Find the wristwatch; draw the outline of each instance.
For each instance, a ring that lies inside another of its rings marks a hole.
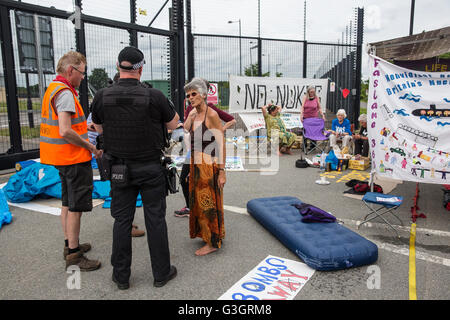
[[[218,168],[219,171],[224,171],[225,173],[225,168]]]

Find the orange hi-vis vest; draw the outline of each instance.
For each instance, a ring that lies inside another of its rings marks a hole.
[[[45,93],[42,103],[40,133],[40,160],[42,164],[57,165],[71,165],[86,162],[92,159],[91,153],[87,149],[68,143],[59,133],[59,124],[58,115],[53,101],[56,94],[62,90],[69,90],[73,93],[67,85],[61,82],[55,81],[50,84]],[[74,99],[76,107],[76,111],[71,117],[71,128],[84,139],[88,142],[87,123],[83,110],[75,94]]]

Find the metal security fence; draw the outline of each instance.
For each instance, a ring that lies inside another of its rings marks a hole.
[[[172,0],[170,31],[136,24],[136,1],[129,1],[130,22],[124,22],[123,19],[113,20],[83,14],[83,1],[76,0],[73,12],[15,1],[0,0],[1,35],[0,84],[0,169],[11,168],[19,161],[39,157],[39,148],[41,99],[49,83],[55,78],[57,61],[64,53],[73,50],[83,53],[87,59],[87,76],[79,88],[79,98],[85,112],[89,112],[89,105],[96,91],[108,85],[108,80],[113,78],[117,71],[116,67],[117,55],[124,46],[133,45],[141,49],[145,55],[146,63],[141,80],[149,82],[155,87],[161,89],[169,98],[173,100],[181,113],[180,81],[184,82],[184,60],[178,55],[185,53],[179,50],[180,43],[184,42],[182,20],[183,0]],[[89,0],[88,5],[95,4]],[[176,74],[182,70],[182,74]]]
[[[197,76],[218,83],[219,105],[222,109],[227,109],[229,105],[229,86],[228,79],[230,75],[302,78],[322,78],[329,79],[330,86],[326,106],[331,112],[336,112],[340,108],[344,108],[349,116],[351,122],[356,123],[359,115],[359,104],[361,73],[361,65],[363,26],[363,9],[357,8],[355,12],[355,21],[350,23],[342,37],[337,43],[325,43],[296,40],[238,36],[199,34],[192,34],[190,28],[190,20],[187,16],[187,61],[188,79]]]
[[[87,113],[90,101],[97,90],[107,85],[107,80],[115,76],[117,54],[124,46],[133,45],[143,50],[146,60],[142,80],[150,83],[171,98],[181,117],[184,103],[184,81],[199,76],[218,83],[219,106],[227,110],[229,103],[229,75],[284,77],[295,78],[328,78],[335,91],[329,90],[327,108],[333,112],[344,107],[355,124],[359,113],[363,18],[363,9],[355,9],[355,20],[337,43],[322,43],[302,40],[262,38],[258,29],[258,37],[205,34],[192,34],[191,29],[191,0],[171,0],[171,7],[161,15],[168,13],[167,28],[160,29],[150,26],[170,1],[165,1],[148,26],[143,24],[137,14],[144,0],[135,0],[116,2],[109,7],[100,4],[95,0],[55,0],[55,7],[46,7],[25,2],[38,3],[38,0],[0,0],[1,51],[0,68],[0,169],[11,168],[19,161],[39,157],[39,136],[41,99],[48,85],[56,75],[55,70],[58,59],[68,50],[75,50],[87,56],[87,76],[79,88],[79,100]],[[153,1],[144,5],[156,12],[159,5]],[[346,98],[342,95],[346,88],[351,92]]]

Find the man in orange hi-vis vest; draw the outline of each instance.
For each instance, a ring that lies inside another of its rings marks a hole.
[[[86,117],[78,100],[78,94],[75,90],[84,78],[86,69],[86,58],[78,52],[70,51],[61,57],[57,66],[57,77],[51,82],[46,91],[42,101],[40,136],[40,159],[41,163],[55,166],[59,171],[62,184],[62,198],[61,221],[65,239],[65,244],[63,254],[66,261],[66,268],[72,265],[77,265],[81,271],[92,271],[98,269],[101,265],[100,261],[87,259],[83,254],[91,249],[91,245],[87,243],[79,244],[80,225],[82,213],[92,211],[93,174],[91,165],[92,153],[97,159],[103,153],[88,141]]]

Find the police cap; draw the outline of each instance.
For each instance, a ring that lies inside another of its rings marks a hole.
[[[136,70],[143,66],[145,64],[144,55],[141,50],[135,47],[131,46],[128,46],[123,49],[120,52],[118,56],[119,67],[122,69],[129,70]],[[132,64],[132,66],[125,66],[121,63],[125,61],[126,61]]]

